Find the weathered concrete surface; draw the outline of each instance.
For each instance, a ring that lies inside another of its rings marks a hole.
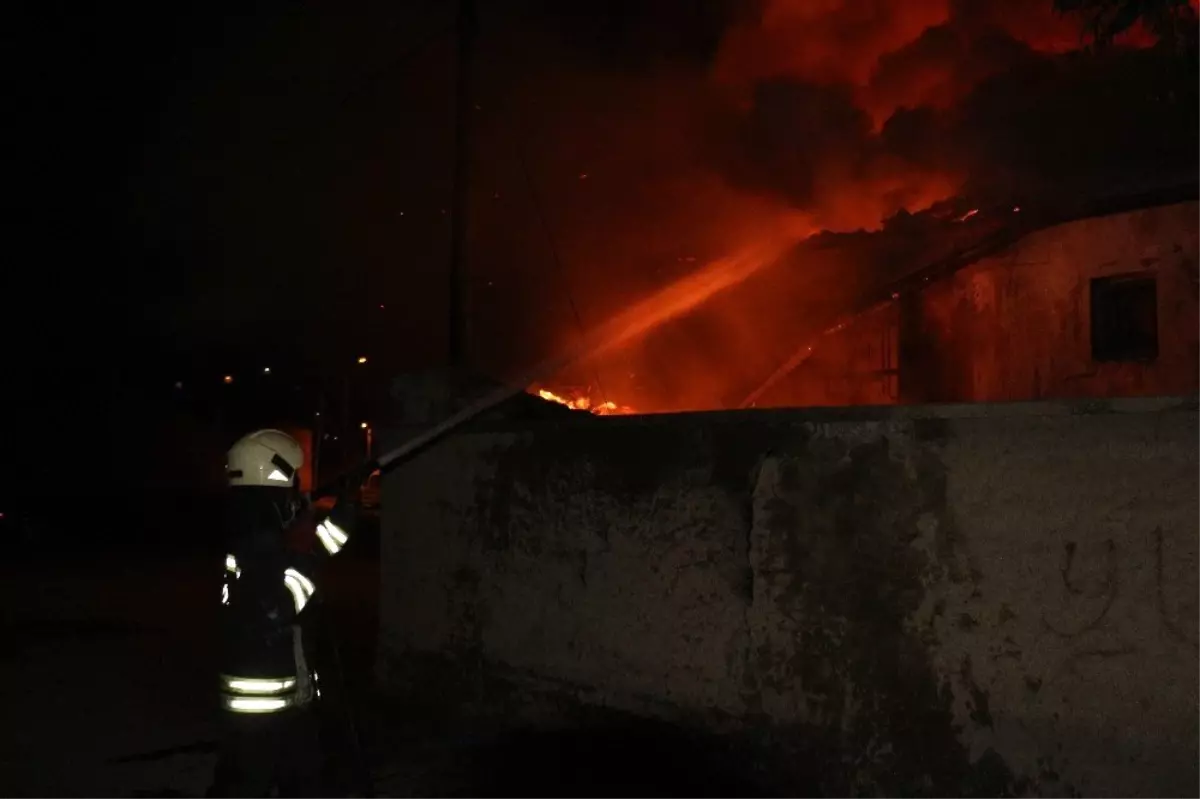
[[[1046,399],[1147,396],[1194,393],[1200,383],[1200,307],[1197,269],[1200,262],[1200,203],[1186,202],[1073,221],[1036,231],[999,254],[981,260],[907,298],[862,316],[843,330],[817,341],[813,355],[757,401],[758,407],[939,402],[1000,402]],[[1151,278],[1157,285],[1158,354],[1155,358],[1110,362],[1094,360],[1091,345],[1091,280],[1119,275]]]
[[[1200,203],[1190,202],[1071,222],[1032,234],[1007,252],[984,260],[929,289],[901,329],[901,383],[908,382],[913,391],[901,387],[909,401],[999,401],[1080,397],[1123,397],[1194,393],[1200,383],[1200,274]],[[1155,280],[1158,353],[1152,360],[1095,361],[1091,345],[1092,313],[1090,287],[1093,279],[1121,275]]]
[[[1191,795],[1197,794],[1197,417],[1195,400],[1134,400],[1108,403],[767,412],[597,419],[588,417],[512,431],[478,429],[434,448],[384,481],[379,675],[387,687],[436,704],[501,705],[509,713],[531,713],[530,696],[547,695],[695,724],[768,742],[779,771],[814,774],[825,793]]]

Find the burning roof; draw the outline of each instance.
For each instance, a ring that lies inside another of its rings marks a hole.
[[[816,235],[795,246],[773,263],[729,284],[684,314],[663,320],[618,348],[602,349],[568,372],[574,376],[590,374],[607,382],[609,395],[633,403],[620,407],[610,400],[599,410],[592,389],[531,389],[545,399],[601,414],[732,408],[752,403],[756,396],[805,359],[823,335],[841,329],[862,313],[922,287],[1009,245],[1034,230],[1075,219],[1200,198],[1200,184],[1193,178],[1113,187],[1093,195],[1020,205],[1010,202],[983,209],[944,203],[918,215],[901,214],[889,221],[880,232]],[[630,362],[657,365],[639,381],[637,371],[621,373]]]
[[[580,57],[545,80],[545,103],[528,108],[546,186],[554,174],[587,174],[554,210],[554,230],[582,322],[563,314],[552,326],[539,316],[528,336],[553,334],[561,345],[578,340],[579,328],[608,328],[593,356],[539,388],[560,395],[565,385],[604,386],[604,396],[587,396],[646,411],[736,407],[808,338],[877,299],[914,273],[958,262],[978,248],[1060,215],[1062,210],[1159,171],[1195,175],[1200,129],[1194,55],[1155,46],[1155,35],[1136,23],[1110,49],[1091,51],[1078,16],[1056,13],[1050,0],[833,0],[765,0],[722,24],[714,51],[634,73]],[[655,19],[678,5],[650,0],[628,15]],[[562,306],[563,283],[546,281],[537,302]],[[495,251],[481,256],[499,262],[515,253]]]

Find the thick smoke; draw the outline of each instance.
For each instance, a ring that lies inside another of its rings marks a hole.
[[[1054,14],[1046,0],[507,0],[480,4],[469,265],[476,365],[496,373],[527,364],[686,274],[782,232],[800,237],[814,230],[876,229],[899,209],[915,212],[949,196],[1053,190],[1155,170],[1195,171],[1196,66],[1162,57],[1137,30],[1119,51],[1103,56],[1080,52],[1081,20]],[[135,225],[161,264],[185,257],[211,266],[161,304],[157,316],[207,337],[215,327],[253,329],[269,311],[298,321],[327,315],[332,291],[354,326],[386,296],[387,315],[414,342],[444,327],[453,130],[452,38],[427,36],[446,26],[448,9],[434,3],[424,18],[392,8],[347,15],[327,4],[303,4],[286,25],[269,14],[233,25],[219,47],[201,47],[148,141]],[[309,348],[324,347],[332,337],[314,332]],[[435,362],[443,349],[433,343],[420,356]]]
[[[525,71],[518,91],[538,98],[516,116],[537,134],[526,139],[540,184],[553,199],[551,217],[584,320],[579,326],[566,313],[560,286],[549,286],[539,307],[563,309],[549,326],[561,345],[579,327],[592,327],[709,260],[738,252],[766,231],[790,227],[797,238],[814,231],[876,230],[900,211],[916,213],[955,196],[977,205],[1012,201],[1025,205],[1157,179],[1195,176],[1198,103],[1194,60],[1163,51],[1140,25],[1125,33],[1110,51],[1092,52],[1078,17],[1055,13],[1048,0],[767,0],[715,14],[720,30],[699,34],[712,48],[689,46],[682,15],[670,48],[630,47],[629,42],[654,42],[668,5],[679,11],[686,4],[649,1],[624,5],[623,39],[581,57],[572,47],[553,57],[554,68]],[[769,329],[757,290],[813,306],[803,313],[834,312],[829,306],[854,301],[847,273],[855,270],[833,256],[753,290],[726,290],[724,301],[706,306],[705,321],[662,327],[595,370],[563,381],[602,379],[614,398],[644,410],[719,406],[735,382],[771,370],[775,363],[751,363],[765,337],[791,340],[795,331]],[[672,387],[652,399],[636,380],[652,371]],[[595,29],[576,18],[562,28],[577,35]],[[583,189],[568,163],[590,174]],[[544,58],[549,49],[524,47]]]
[[[643,239],[692,241],[741,224],[733,207],[745,196],[800,212],[819,230],[875,229],[897,211],[917,212],[958,194],[999,196],[1056,190],[1081,191],[1146,175],[1146,170],[1187,173],[1194,169],[1197,95],[1193,61],[1161,52],[1143,26],[1134,25],[1108,53],[1089,52],[1081,17],[1055,12],[1050,0],[776,0],[685,4],[648,0],[558,19],[559,51],[538,42],[541,66],[529,65],[519,79],[522,94],[541,98],[540,108],[527,103],[517,111],[526,129],[541,129],[538,154],[551,162],[569,151],[581,166],[601,160],[629,179],[616,189],[629,216],[654,219]],[[691,186],[717,179],[730,189],[717,220],[707,219]],[[604,235],[619,239],[624,228],[615,218]],[[598,41],[579,53],[584,31]],[[592,172],[602,180],[607,176],[602,163]],[[667,194],[642,188],[655,181]],[[758,206],[745,216],[762,216]]]
[[[1153,38],[1138,26],[1122,38],[1117,49],[1103,54],[1086,53],[1078,17],[1056,14],[1045,1],[887,0],[813,3],[802,0],[770,0],[758,18],[735,27],[724,39],[713,74],[742,107],[718,156],[725,175],[737,186],[770,194],[811,212],[819,225],[833,229],[873,228],[898,210],[914,212],[961,192],[1022,193],[1090,181],[1094,185],[1123,180],[1148,168],[1190,170],[1194,164],[1196,90],[1193,69],[1150,47]]]

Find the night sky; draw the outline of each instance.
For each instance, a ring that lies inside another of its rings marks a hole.
[[[62,458],[97,460],[77,490],[89,494],[173,465],[153,443],[184,416],[191,426],[236,425],[228,416],[239,405],[274,407],[279,414],[245,412],[244,424],[291,422],[312,408],[318,378],[339,382],[343,368],[387,331],[402,338],[433,337],[430,346],[371,351],[370,370],[359,366],[356,381],[379,380],[387,369],[437,361],[442,332],[408,316],[380,317],[380,295],[404,284],[370,285],[364,264],[354,257],[332,257],[351,212],[321,224],[346,196],[336,166],[353,160],[355,145],[344,111],[357,76],[387,65],[388,48],[365,50],[363,35],[333,29],[324,47],[316,6],[268,3],[223,6],[180,3],[153,6],[42,8],[13,29],[16,146],[11,147],[18,194],[15,245],[6,271],[8,382],[5,393],[6,493],[15,489],[46,494],[62,472]],[[396,17],[376,40],[413,41],[412,25],[445,28],[449,17],[439,5],[408,21],[403,3],[361,8],[360,28],[375,29],[384,11]],[[417,298],[442,287],[416,283],[408,291],[410,308],[444,304],[444,297]],[[449,168],[441,154],[419,164],[434,179]],[[238,376],[234,389],[213,395],[230,371]],[[448,60],[436,80],[449,89]],[[449,117],[420,123],[447,129]],[[268,365],[276,379],[274,388],[261,372]],[[417,194],[431,195],[428,176]]]
[[[14,253],[5,272],[9,353],[4,421],[8,491],[49,492],[65,453],[100,460],[80,490],[94,493],[163,466],[154,439],[184,416],[202,426],[230,422],[231,406],[255,406],[241,415],[245,424],[308,421],[321,388],[340,400],[350,380],[355,406],[346,419],[375,411],[391,374],[445,364],[453,112],[453,2],[365,2],[348,9],[315,3],[282,2],[40,7],[10,29],[14,145],[10,145],[16,215]],[[492,35],[507,28],[564,41],[584,33],[588,63],[622,53],[623,19],[638,4],[590,4],[563,17],[549,2],[488,2],[479,21]],[[498,343],[481,369],[502,370],[529,357],[528,347],[503,335],[504,312],[474,334]],[[496,303],[511,315],[524,290],[515,279],[473,274],[477,290],[499,289],[499,301],[481,297],[474,312]],[[537,265],[520,277],[541,280],[548,258],[540,251]],[[566,304],[558,285],[551,294],[560,316]],[[233,389],[220,383],[223,374],[237,375]]]
[[[277,2],[42,7],[9,28],[14,232],[6,278],[9,448],[45,471],[81,435],[100,454],[152,434],[139,421],[169,406],[177,380],[193,393],[187,413],[214,414],[208,395],[230,371],[244,387],[268,365],[279,385],[263,394],[300,417],[322,381],[342,381],[360,354],[371,358],[354,376],[364,401],[389,375],[445,363],[453,121],[454,3],[368,1],[352,4]],[[1195,172],[1196,98],[1194,54],[1167,56],[1136,26],[1115,55],[1082,50],[1080,20],[1055,14],[1041,0],[879,0],[869,3],[742,2],[486,0],[480,14],[469,248],[472,367],[499,377],[539,360],[647,293],[785,222],[809,231],[873,229],[899,210],[916,211],[962,191],[986,195],[1124,173]]]

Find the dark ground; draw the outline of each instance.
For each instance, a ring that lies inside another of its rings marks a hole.
[[[6,559],[0,566],[0,679],[7,722],[0,734],[0,793],[7,795],[201,796],[211,777],[218,710],[214,707],[215,630],[221,554],[201,545],[193,552],[166,556],[159,547],[126,547],[127,553],[100,555],[100,547],[74,546],[64,541]],[[377,530],[366,530],[331,565],[325,582],[330,614],[340,634],[342,660],[377,795],[479,796],[753,795],[762,793],[726,765],[728,753],[717,742],[690,737],[667,725],[608,714],[572,731],[497,730],[450,719],[416,718],[375,693],[372,683],[379,584]],[[334,765],[332,776],[343,786],[355,785],[352,752],[345,736],[332,736],[328,744]],[[120,532],[110,519],[105,536]]]

